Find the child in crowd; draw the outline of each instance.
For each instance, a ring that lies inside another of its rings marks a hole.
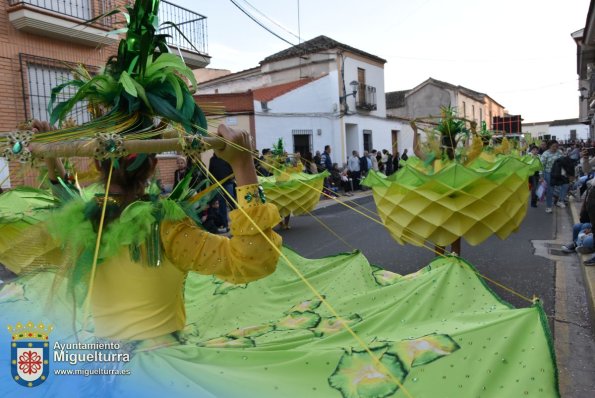
[[[214,233],[218,233],[220,229],[224,229],[224,224],[219,211],[219,199],[214,199],[209,203],[207,207],[203,212],[201,219],[202,224],[205,229],[209,232]]]

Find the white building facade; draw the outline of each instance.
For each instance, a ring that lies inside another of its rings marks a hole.
[[[578,118],[574,119],[567,119],[523,124],[522,126],[523,132],[530,133],[532,138],[539,139],[555,139],[564,142],[576,140],[581,141],[585,141],[589,139],[590,135],[590,128],[588,124],[580,123]]]
[[[331,146],[331,159],[341,166],[355,149],[361,155],[365,149],[390,150],[397,145],[392,140],[393,132],[402,128],[400,122],[386,118],[386,109],[384,87],[384,65],[386,61],[378,57],[337,42],[323,35],[299,45],[271,56],[261,62],[260,68],[254,68],[205,82],[199,88],[199,94],[241,93],[251,89],[254,95],[255,136],[257,149],[270,148],[280,137],[289,152],[310,152],[323,151],[326,144]]]

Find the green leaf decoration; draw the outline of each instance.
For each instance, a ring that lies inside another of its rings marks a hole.
[[[408,369],[418,366],[424,365],[451,354],[461,348],[450,336],[443,334],[434,334],[411,340],[404,340],[399,342],[393,343],[389,346],[388,352],[399,356]]]
[[[321,337],[339,332],[345,330],[345,325],[351,327],[356,324],[363,320],[360,315],[354,314],[350,316],[341,320],[336,317],[328,317],[322,318],[320,322],[316,328],[311,329],[316,337]]]
[[[378,358],[381,365],[377,364],[369,354],[365,351],[357,351],[347,352],[343,354],[333,374],[329,377],[328,382],[331,387],[340,391],[343,398],[382,398],[391,396],[399,389],[399,385],[393,380],[393,378],[402,383],[408,373],[397,356],[389,353],[384,353],[385,348],[379,348],[372,349],[372,353]]]
[[[247,284],[234,284],[227,282],[219,281],[219,283],[215,282],[217,286],[216,287],[214,292],[213,295],[224,295],[236,289],[245,289],[247,286]]]
[[[313,311],[319,307],[321,305],[322,301],[316,298],[308,300],[307,300],[295,305],[285,312],[285,314],[289,314],[295,312],[301,313],[304,312],[309,311]],[[323,298],[326,296],[322,296]]]
[[[6,283],[0,290],[0,302],[12,302],[17,301],[26,300],[24,286],[20,283],[13,282],[11,283]]]
[[[183,105],[184,97],[178,76],[172,75],[171,74],[166,76],[167,81],[173,89],[175,93],[176,104],[176,108],[177,110],[181,110]]]
[[[383,269],[379,269],[372,272],[375,282],[382,287],[389,286],[394,284],[403,278],[402,276],[396,273]]]
[[[270,332],[274,330],[273,326],[269,324],[265,325],[250,326],[236,329],[225,336],[230,337],[237,339],[245,337],[248,337],[252,338],[260,336]]]
[[[133,83],[136,89],[137,95],[138,93],[138,98],[140,98],[150,111],[152,113],[154,112],[152,107],[146,95],[144,87],[139,83],[135,80],[132,80]]]
[[[133,82],[132,78],[130,76],[126,71],[122,71],[119,82],[123,87],[125,91],[131,95],[131,96],[136,97],[138,96],[136,87]]]
[[[298,312],[290,313],[285,317],[279,320],[275,325],[275,329],[280,331],[283,330],[295,330],[315,328],[319,323],[321,319],[320,315],[311,311],[307,311],[302,313]]]
[[[217,348],[250,348],[255,346],[254,340],[245,337],[237,338],[233,338],[224,336],[201,342],[197,345],[202,347]]]

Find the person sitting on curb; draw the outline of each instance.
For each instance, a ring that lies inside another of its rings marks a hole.
[[[591,223],[581,223],[579,222],[573,226],[573,234],[572,243],[562,246],[562,251],[566,253],[571,253],[575,251],[580,254],[586,254],[594,252],[593,238],[592,229]]]
[[[593,220],[595,220],[595,179],[587,180],[587,189],[581,210],[580,217],[580,221],[583,223],[589,223]],[[582,167],[585,174],[589,174],[595,164],[595,159],[590,160],[587,151],[583,151],[582,156]],[[595,256],[583,262],[584,266],[591,266],[595,265]],[[583,245],[588,242],[584,239]],[[577,238],[578,240],[578,233]],[[592,236],[591,241],[592,243]]]

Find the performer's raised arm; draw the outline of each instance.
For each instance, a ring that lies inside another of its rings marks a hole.
[[[216,151],[217,156],[223,158],[232,166],[238,186],[237,195],[240,208],[230,212],[232,238],[211,234],[193,224],[191,221],[179,222],[163,222],[161,230],[161,237],[166,255],[178,268],[184,271],[194,271],[204,274],[213,274],[226,281],[233,283],[244,283],[267,276],[274,271],[279,255],[277,250],[272,245],[278,248],[281,244],[281,237],[271,229],[281,221],[278,211],[274,205],[265,203],[264,196],[258,187],[256,174],[250,151],[238,147],[250,148],[250,138],[248,133],[235,131],[222,125],[217,132],[227,143],[224,149]]]

